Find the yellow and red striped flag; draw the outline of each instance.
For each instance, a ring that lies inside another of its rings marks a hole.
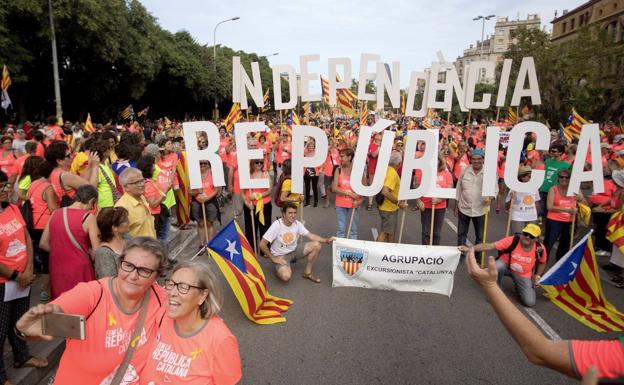
[[[405,115],[406,105],[405,93],[404,92],[401,96],[401,114],[404,115]]]
[[[362,106],[360,110],[360,126],[363,126],[367,125],[368,111],[367,103],[364,101],[363,103],[362,101]]]
[[[345,97],[351,102],[356,99],[357,99],[356,95],[348,88],[343,88],[345,89],[340,89],[336,91],[344,93]],[[336,73],[336,80],[339,82],[343,82],[339,73]]]
[[[620,210],[612,214],[612,215],[607,225],[606,239],[613,243],[620,251],[620,252],[624,253],[624,211]]]
[[[328,81],[321,76],[320,77],[322,88],[322,93],[323,99],[325,103],[329,104],[329,86]]]
[[[617,310],[606,298],[603,291],[591,237],[591,230],[561,259],[543,276],[539,282],[545,291],[545,296],[566,313],[593,330],[601,332],[624,332],[624,314]]]
[[[208,244],[209,253],[225,277],[239,303],[244,314],[253,322],[260,324],[273,324],[287,321],[283,314],[294,301],[273,296],[268,292],[266,280],[264,274],[251,245],[245,237],[236,221],[232,219]]]
[[[177,217],[178,225],[184,225],[190,223],[190,193],[188,167],[186,158],[186,154],[183,150],[179,155],[179,160],[176,167],[176,176],[178,180],[179,188],[174,190],[175,192],[177,207],[176,213]]]
[[[509,107],[508,108],[508,118],[509,122],[513,125],[517,124],[518,119],[516,113],[511,106]]]
[[[270,109],[269,92],[269,88],[267,88],[267,89],[263,96],[263,101],[264,105],[261,109],[260,108],[261,112],[265,112]]]
[[[95,132],[95,128],[92,123],[91,116],[90,118],[90,113],[88,113],[87,118],[84,125],[84,131],[92,133],[93,132]]]
[[[355,111],[352,104],[347,95],[344,91],[346,90],[342,89],[338,91],[338,104],[342,110],[343,110],[346,115],[355,116],[356,116]]]
[[[12,103],[9,96],[8,91],[8,87],[13,83],[9,75],[8,69],[6,65],[3,65],[2,76],[0,84],[0,103],[2,108],[6,110]]]
[[[233,104],[230,111],[225,120],[225,125],[227,130],[230,131],[233,127],[235,123],[242,119],[242,112],[240,108],[240,104],[238,103],[233,103]]]

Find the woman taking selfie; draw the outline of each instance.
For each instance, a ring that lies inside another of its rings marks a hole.
[[[165,289],[167,293],[167,315],[163,320],[158,335],[155,339],[144,369],[140,375],[141,384],[159,385],[167,383],[204,385],[209,384],[235,384],[241,379],[241,365],[237,339],[218,315],[221,304],[221,297],[215,276],[206,264],[194,262],[183,262],[175,268],[170,279],[165,280]],[[174,364],[169,360],[171,356],[178,356]]]

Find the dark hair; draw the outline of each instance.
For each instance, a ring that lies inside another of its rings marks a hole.
[[[353,162],[354,154],[355,154],[353,150],[350,148],[346,148],[339,151],[340,155],[344,155],[349,157],[351,162],[352,160]]]
[[[286,213],[287,209],[290,208],[294,208],[296,210],[298,209],[297,205],[292,202],[285,202],[283,206],[282,207],[282,212],[285,213]]]
[[[291,176],[292,170],[292,163],[291,159],[285,159],[282,165],[282,171],[285,176]]]
[[[69,148],[68,144],[64,141],[54,141],[48,145],[48,146],[45,150],[45,156],[44,154],[46,160],[50,165],[53,169],[57,167],[57,162],[64,159]]]
[[[144,179],[151,179],[153,174],[155,162],[155,157],[152,155],[144,155],[138,160],[136,168],[140,170]]]
[[[128,212],[125,208],[121,207],[110,207],[101,209],[97,216],[97,225],[100,232],[99,238],[103,242],[107,242],[113,239],[113,226],[119,226],[128,219]]]
[[[29,156],[26,161],[20,179],[28,174],[31,177],[31,181],[33,181],[43,177],[48,179],[53,169],[43,158],[36,156]],[[26,168],[28,163],[28,169]]]
[[[107,140],[112,139],[117,143],[118,141],[117,135],[113,132],[109,131],[104,131],[101,136],[101,139]]]
[[[169,138],[165,137],[165,138],[160,139],[158,143],[158,146],[162,148],[163,147],[165,146],[167,142],[171,141],[173,144],[173,138]]]
[[[138,145],[140,142],[138,136],[133,133],[127,131],[123,131],[120,137],[120,143],[126,143],[130,145]]]
[[[561,175],[571,176],[571,172],[569,168],[565,168],[558,171],[557,176],[563,176]]]
[[[39,142],[43,141],[45,137],[43,133],[39,131],[35,131],[33,134],[33,139],[34,139],[38,142]]]
[[[2,136],[0,141],[3,143],[5,142],[3,141],[10,140],[12,143],[13,139],[12,137],[8,135],[3,135],[5,136]]]
[[[124,142],[121,142],[115,146],[115,152],[117,155],[119,159],[129,159],[131,151],[130,146],[130,145]]]
[[[8,177],[4,172],[0,170],[0,183],[3,183],[8,181]]]
[[[48,125],[56,125],[57,121],[57,117],[52,115],[47,118],[47,121]]]
[[[75,201],[85,204],[94,199],[98,200],[98,193],[97,189],[93,186],[89,184],[85,184],[77,188],[74,197]]]
[[[565,144],[564,144],[559,141],[556,141],[552,143],[550,149],[553,150],[553,149],[556,150],[561,153],[564,153],[566,148]]]
[[[93,142],[90,148],[90,150],[97,153],[99,157],[101,162],[104,163],[105,159],[105,155],[110,149],[110,145],[107,140],[103,140],[101,139],[94,142]]]
[[[31,154],[35,153],[37,148],[37,144],[36,142],[28,141],[25,145],[25,150],[27,154]]]

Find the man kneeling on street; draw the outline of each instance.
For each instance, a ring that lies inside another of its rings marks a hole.
[[[264,235],[260,243],[260,248],[263,254],[270,259],[275,265],[277,277],[286,282],[290,280],[292,273],[290,262],[300,258],[302,254],[306,259],[306,265],[304,269],[303,277],[313,282],[317,283],[321,282],[319,278],[313,274],[312,269],[315,262],[321,251],[321,243],[330,244],[334,239],[334,237],[325,238],[310,232],[306,229],[302,223],[296,220],[297,210],[297,206],[291,203],[285,203],[282,209],[282,218],[276,220],[269,228]],[[301,247],[297,240],[301,235],[309,240]]]
[[[497,249],[499,253],[499,257],[496,261],[496,266],[498,273],[498,285],[502,286],[502,280],[505,275],[511,275],[518,293],[519,293],[522,304],[528,307],[534,306],[536,302],[536,297],[535,288],[542,275],[546,268],[547,257],[544,245],[536,240],[541,234],[540,226],[531,223],[524,227],[521,234],[516,234],[512,236],[506,237],[494,243],[479,244],[474,246],[474,251],[477,252]],[[466,246],[459,246],[459,251],[466,252],[470,249]]]

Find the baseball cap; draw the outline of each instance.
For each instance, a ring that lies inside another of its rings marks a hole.
[[[612,179],[615,184],[622,188],[624,188],[624,170],[614,170],[612,173]]]
[[[524,165],[526,166],[523,166],[519,167],[518,171],[518,175],[530,174],[532,170],[532,168],[528,166]]]
[[[522,230],[523,233],[527,233],[530,234],[536,238],[540,236],[541,234],[541,228],[537,225],[532,223],[528,223]]]

